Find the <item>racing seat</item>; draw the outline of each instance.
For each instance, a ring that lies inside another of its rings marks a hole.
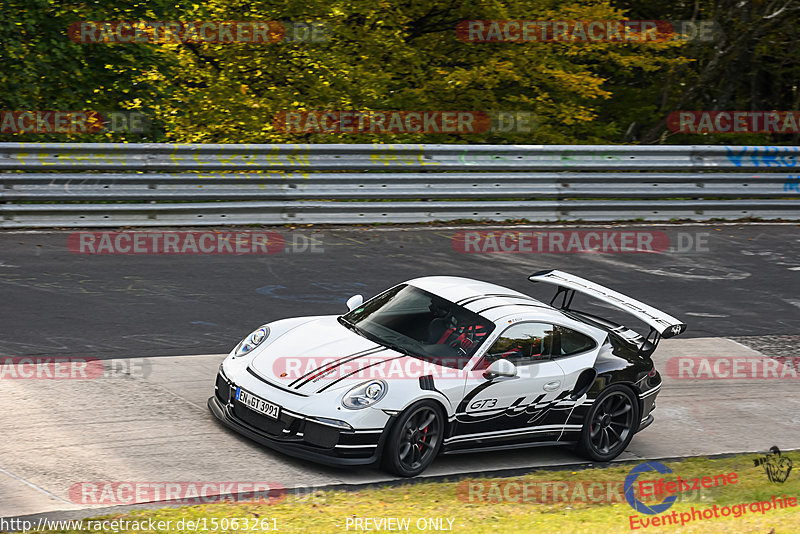
[[[446,339],[453,330],[448,319],[439,317],[432,320],[428,327],[428,337],[427,339],[429,344],[443,343],[442,339]]]
[[[429,309],[434,317],[428,325],[428,331],[427,342],[431,344],[444,344],[450,336],[455,330],[453,323],[453,319],[450,310],[438,306],[431,302]]]

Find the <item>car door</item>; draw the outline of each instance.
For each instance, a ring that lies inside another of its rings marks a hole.
[[[597,342],[590,336],[574,329],[555,324],[551,358],[561,367],[564,374],[563,386],[564,396],[551,410],[550,420],[553,424],[564,423],[567,430],[574,431],[580,430],[580,424],[567,425],[576,408],[586,402],[585,394],[574,398],[573,394],[587,390],[597,373],[590,372],[578,383],[580,377],[588,370],[592,371],[599,348]]]
[[[560,399],[564,378],[562,368],[551,357],[553,342],[553,325],[536,322],[521,322],[509,326],[496,340],[466,378],[465,396],[457,407],[455,426],[450,443],[478,442],[482,444],[493,442],[500,444],[510,441],[548,441],[559,437],[563,424],[550,423],[549,410]],[[493,361],[502,358],[514,363],[517,368],[517,376],[484,378],[484,372]]]

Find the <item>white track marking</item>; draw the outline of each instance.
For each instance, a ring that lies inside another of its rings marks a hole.
[[[74,504],[40,487],[36,485],[31,482],[20,477],[0,467],[0,472],[16,480],[21,482],[45,495],[58,501],[71,505]]]

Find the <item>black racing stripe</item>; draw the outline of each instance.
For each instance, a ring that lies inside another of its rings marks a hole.
[[[364,370],[379,364],[388,362],[396,359],[405,357],[407,355],[400,355],[395,357],[380,361],[358,369],[348,374],[341,377],[325,386],[316,392],[318,394],[323,392],[327,389],[341,381],[351,376]]]
[[[260,376],[253,370],[248,365],[247,370],[249,374],[250,374],[265,384],[280,390],[299,396],[306,397],[307,395],[301,393],[274,383],[268,381],[264,378]]]
[[[306,378],[303,382],[296,385],[294,389],[299,389],[321,374],[326,373],[342,365],[350,362],[362,357],[372,355],[388,349],[382,346],[374,349],[370,349],[365,351],[348,356],[334,362],[324,365],[305,375]],[[305,377],[301,377],[300,381]]]
[[[461,417],[460,421],[473,423],[474,422],[482,422],[486,419],[481,418],[481,416],[488,415],[492,418],[498,417],[506,413],[504,408],[491,408],[493,409],[474,410],[469,412],[465,412],[456,414]],[[468,416],[471,420],[464,420],[464,416]]]
[[[312,375],[329,366],[334,367],[345,363],[348,358],[353,359],[373,352],[377,352],[384,349],[381,345],[373,348],[364,350],[359,352],[346,355],[339,359],[332,362],[329,362],[309,372],[290,383],[288,387],[294,387],[299,382],[305,378]]]
[[[459,301],[456,303],[463,306],[481,300],[489,298],[514,298],[527,300],[531,300],[536,301],[532,298],[524,295],[502,294],[485,294],[478,296],[470,297]]]
[[[491,295],[480,295],[482,296],[472,297],[458,302],[461,306],[465,306],[474,302],[485,299],[494,297]]]
[[[498,308],[512,306],[521,306],[541,308],[545,306],[535,304],[517,303],[508,303],[504,304],[488,307],[475,312],[476,313],[481,314],[486,311]]]
[[[487,293],[484,295],[480,295],[464,298],[455,303],[464,306],[471,304],[480,300],[493,298],[496,297],[511,297],[515,295],[505,295],[501,293]]]
[[[466,305],[464,304],[482,299],[494,297],[508,297],[513,295],[503,294],[482,294],[480,295],[474,295],[470,297],[466,297],[455,302],[457,304]]]
[[[380,352],[387,349],[381,345],[372,349],[369,349],[343,357],[338,360],[331,362],[311,371],[302,377],[298,378],[293,384],[295,384],[304,378],[308,378],[301,383],[296,385],[295,388],[298,389],[306,384],[321,373],[325,373],[353,360]]]

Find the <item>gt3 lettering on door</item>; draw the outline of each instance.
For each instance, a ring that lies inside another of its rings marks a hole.
[[[466,380],[466,394],[456,411],[456,426],[453,439],[478,439],[475,434],[484,434],[480,441],[488,439],[522,439],[526,441],[549,440],[560,435],[564,422],[548,424],[548,411],[563,397],[562,386],[565,378],[562,369],[552,358],[553,338],[553,325],[533,322],[513,324],[504,331],[486,352]],[[516,365],[516,377],[484,377],[483,373],[493,361],[504,359]]]

